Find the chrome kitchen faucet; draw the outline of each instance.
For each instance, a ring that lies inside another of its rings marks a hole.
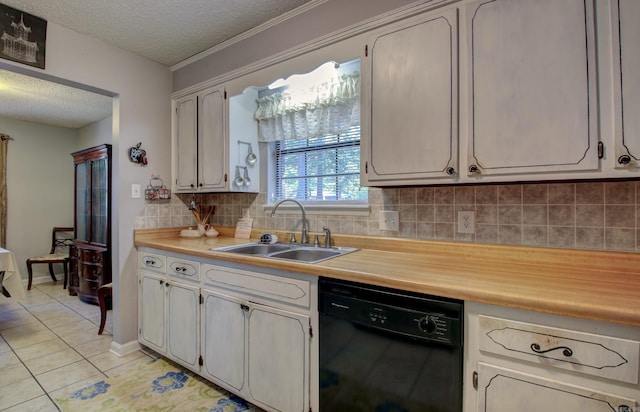
[[[271,216],[275,218],[276,210],[281,204],[285,202],[292,202],[299,206],[302,214],[302,231],[300,244],[308,244],[307,233],[307,227],[306,212],[304,206],[298,201],[294,199],[288,198],[279,201],[274,205],[272,211]]]

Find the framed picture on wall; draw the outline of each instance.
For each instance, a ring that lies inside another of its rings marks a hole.
[[[43,69],[45,68],[45,49],[46,43],[47,21],[43,19],[10,7],[0,3],[0,57],[6,59]]]

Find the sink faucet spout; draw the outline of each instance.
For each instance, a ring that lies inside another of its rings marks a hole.
[[[301,243],[304,244],[308,243],[307,234],[307,227],[306,212],[304,207],[299,201],[290,198],[286,198],[279,201],[274,205],[272,209],[271,216],[274,217],[276,213],[277,208],[283,203],[287,202],[291,202],[295,204],[300,208],[302,216],[302,228]]]

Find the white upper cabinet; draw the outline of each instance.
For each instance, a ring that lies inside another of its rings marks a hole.
[[[252,89],[228,99],[226,91],[223,87],[213,87],[175,100],[175,142],[174,151],[176,192],[259,192],[259,178],[257,132],[257,124],[253,118],[256,106],[256,94]]]
[[[613,59],[614,99],[615,109],[614,122],[616,145],[614,164],[618,168],[640,168],[640,78],[638,70],[640,63],[640,26],[638,22],[640,15],[640,3],[636,0],[619,0],[611,2],[612,40]]]
[[[195,191],[197,187],[197,140],[198,136],[197,127],[197,110],[198,100],[197,96],[190,96],[182,100],[176,101],[176,115],[175,119],[176,129],[176,151],[175,155],[177,168],[176,173],[176,191],[181,190],[188,190]]]
[[[222,88],[207,90],[199,95],[198,120],[199,141],[198,148],[198,188],[202,190],[225,188],[227,182],[226,169],[226,160],[225,155],[227,146],[226,121],[227,116],[226,107],[226,93]]]
[[[466,54],[469,86],[468,105],[468,155],[467,174],[472,175],[521,174],[597,170],[599,165],[598,154],[599,131],[595,47],[595,27],[593,2],[588,0],[483,0],[467,4],[465,9],[467,41]]]
[[[226,124],[226,94],[223,88],[212,88],[176,101],[176,144],[175,148],[176,178],[176,191],[181,192],[211,191],[217,189],[225,189],[228,178],[225,172]]]
[[[425,15],[392,26],[370,37],[367,43],[363,60],[362,105],[361,177],[362,185],[391,185],[401,183],[414,184],[424,179],[439,178],[448,178],[458,173],[458,42],[457,9],[453,9],[440,13]]]

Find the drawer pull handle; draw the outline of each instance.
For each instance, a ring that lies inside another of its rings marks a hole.
[[[179,266],[175,268],[175,271],[179,273],[181,272],[184,273],[188,270],[187,269],[186,267],[181,267]]]
[[[561,346],[552,348],[545,350],[541,350],[540,344],[534,343],[532,344],[531,345],[531,350],[536,353],[541,354],[561,349],[564,351],[562,352],[565,357],[570,357],[574,354],[571,348],[565,346]]]
[[[146,259],[144,263],[149,266],[150,265],[155,265],[155,261],[151,259]]]

